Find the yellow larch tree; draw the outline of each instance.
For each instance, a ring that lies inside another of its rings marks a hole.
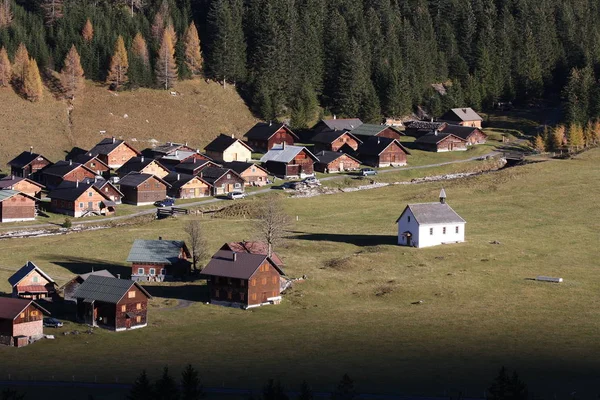
[[[27,99],[33,102],[39,101],[41,99],[43,92],[43,87],[39,70],[36,60],[32,58],[30,58],[26,67],[25,68],[23,86],[23,93]]]
[[[172,88],[178,76],[178,71],[174,56],[175,53],[170,31],[166,29],[162,36],[162,39],[155,67],[155,73],[158,84],[166,89]]]
[[[10,85],[12,74],[12,69],[8,55],[6,50],[3,46],[0,50],[0,87],[6,87]]]
[[[26,46],[22,43],[20,43],[15,54],[14,60],[12,68],[13,75],[20,85],[22,84],[24,79],[24,73],[27,66],[29,62],[29,55]]]
[[[94,36],[94,31],[93,26],[89,18],[88,18],[82,30],[82,37],[86,43],[90,43],[92,40]]]
[[[202,65],[202,61],[201,48],[200,41],[197,29],[193,21],[187,29],[185,33],[184,43],[185,45],[185,62],[187,67],[192,75],[199,75],[201,71]]]
[[[84,72],[81,64],[80,57],[74,45],[73,44],[64,61],[64,65],[61,71],[60,79],[66,96],[70,98],[74,97],[75,93],[79,91],[83,87],[84,81]]]
[[[129,64],[128,63],[128,58],[124,43],[123,37],[119,35],[115,45],[115,50],[110,62],[110,65],[107,78],[107,82],[113,86],[115,90],[119,90],[128,80],[127,73]]]

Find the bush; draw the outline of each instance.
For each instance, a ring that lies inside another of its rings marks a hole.
[[[72,227],[72,223],[71,218],[67,217],[66,217],[63,222],[62,227],[68,229]]]

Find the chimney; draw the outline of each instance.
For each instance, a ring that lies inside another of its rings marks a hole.
[[[34,153],[33,152],[33,146],[30,146],[30,154]]]
[[[79,184],[79,180],[77,180],[76,183],[76,188],[78,188]]]
[[[433,115],[431,118],[431,121],[433,124],[434,120]]]
[[[466,113],[468,111],[466,110],[468,109],[464,108],[462,109],[463,113]]]
[[[237,257],[236,252],[232,252],[232,261],[235,262],[236,262]]]
[[[141,156],[141,162],[143,163],[145,159],[144,160],[144,156]]]
[[[120,274],[117,274],[117,279],[121,279],[120,276]]]
[[[269,126],[272,126],[272,122],[271,119],[269,122]]]
[[[377,144],[380,144],[380,137],[377,137]]]
[[[159,235],[158,240],[162,240],[162,236],[160,236]]]
[[[181,180],[180,179],[180,175],[178,172],[177,177],[177,181]]]
[[[72,166],[72,159],[70,159],[69,162],[69,166]]]
[[[175,151],[175,155],[177,158],[178,154],[178,150]]]
[[[282,144],[282,149],[285,149],[285,144],[286,146],[285,140]]]
[[[434,135],[437,136],[438,136],[438,130],[436,130],[438,129],[434,130]]]
[[[188,146],[188,142],[186,142],[188,141],[184,142],[184,146]]]
[[[231,135],[231,138],[235,138],[235,134],[233,132]]]
[[[446,194],[444,189],[442,188],[440,192],[439,199],[441,204],[445,204],[446,198]]]
[[[113,135],[112,140],[113,145],[116,141],[115,137]]]
[[[201,170],[200,174],[200,178],[203,178],[203,173]]]
[[[337,117],[334,113],[333,118],[334,121],[335,119],[336,121]]]

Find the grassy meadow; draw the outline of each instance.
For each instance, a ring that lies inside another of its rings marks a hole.
[[[189,362],[199,367],[207,386],[259,387],[269,378],[277,378],[294,390],[304,378],[317,390],[332,390],[343,373],[350,373],[361,392],[441,395],[460,392],[481,397],[501,366],[516,369],[534,393],[547,397],[567,398],[573,390],[583,397],[598,394],[600,343],[595,336],[600,330],[600,275],[596,249],[600,240],[600,211],[595,200],[600,196],[600,149],[595,149],[570,160],[553,160],[444,183],[450,205],[467,220],[466,243],[423,249],[396,247],[396,219],[407,203],[436,201],[441,184],[395,185],[378,189],[300,199],[284,199],[285,207],[295,221],[284,244],[277,250],[285,260],[288,277],[309,276],[286,294],[281,305],[245,311],[203,304],[205,287],[202,281],[149,288],[153,295],[147,329],[118,333],[96,330],[94,335],[61,336],[20,349],[0,347],[0,374],[11,374],[13,379],[66,379],[126,382],[132,380],[145,367],[154,378],[165,364],[177,374]],[[86,232],[71,235],[0,241],[0,292],[10,290],[6,278],[29,258],[62,284],[76,274],[106,267],[117,273],[127,274],[126,257],[134,238],[186,239],[182,229],[187,217],[134,226]],[[255,238],[251,220],[204,218],[211,253],[225,241]],[[538,275],[561,276],[564,284],[541,283],[530,279]],[[190,307],[176,308],[179,299],[194,301]],[[60,330],[86,329],[71,323]]]

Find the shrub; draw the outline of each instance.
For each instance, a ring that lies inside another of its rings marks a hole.
[[[72,223],[71,218],[67,217],[66,217],[63,222],[62,227],[68,229],[72,227]]]

